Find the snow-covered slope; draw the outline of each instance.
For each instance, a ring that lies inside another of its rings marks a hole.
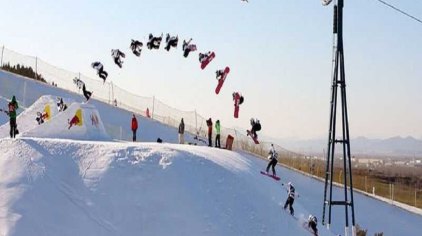
[[[37,126],[32,129],[23,132],[22,137],[33,137],[56,138],[66,139],[83,140],[112,140],[106,133],[100,114],[93,105],[76,103],[76,102],[70,105],[66,110],[52,117],[49,121]],[[80,122],[77,124],[69,127],[69,121],[80,112]]]
[[[57,97],[62,97],[71,101],[82,102],[86,99],[80,94],[68,91],[43,83],[29,79],[4,71],[0,70],[0,96],[10,99],[15,94],[21,108],[27,106],[34,104],[39,98],[45,95],[50,95],[54,100]],[[94,105],[101,115],[104,126],[108,135],[113,139],[128,140],[132,140],[131,122],[132,112],[95,100],[95,91],[92,98],[88,103]],[[176,143],[178,139],[177,133],[177,129],[162,124],[154,120],[137,115],[139,126],[137,136],[137,140],[142,141],[155,142],[159,137],[165,142],[169,142]],[[194,143],[195,141],[191,135],[187,134],[185,138],[186,142]],[[35,118],[36,110],[29,118],[36,124]],[[19,131],[23,131],[21,124],[17,121]],[[18,112],[22,112],[23,109],[18,109]],[[3,114],[4,117],[8,118]]]
[[[169,144],[177,142],[177,130],[152,120],[138,116],[139,125],[138,137],[143,143],[128,143],[64,140],[39,138],[0,139],[0,235],[193,235],[309,235],[300,224],[282,210],[286,195],[285,188],[279,183],[258,173],[267,166],[265,161],[244,153],[237,153],[211,148]],[[380,231],[386,235],[420,235],[422,217],[380,201],[355,193],[356,222],[368,231],[368,236]],[[79,95],[0,71],[0,96],[7,98],[16,95],[21,107],[30,106],[43,94],[52,94],[51,100],[58,96],[80,101],[85,100]],[[278,166],[278,173],[284,183],[292,181],[300,195],[294,202],[296,213],[301,219],[312,212],[321,220],[324,184],[319,181]],[[113,138],[131,139],[130,122],[133,113],[93,100],[88,103],[94,105],[98,111],[107,132]],[[332,232],[344,234],[343,208],[334,208]],[[61,120],[56,128],[51,120],[51,126],[36,126],[33,136],[41,137],[42,127],[49,127],[45,137],[56,137],[50,133],[56,129],[67,135]],[[36,109],[30,107],[35,113],[17,123],[23,133],[30,130],[23,128],[34,124]],[[143,142],[155,142],[158,136],[167,143],[159,144]],[[343,190],[335,187],[335,196],[341,194]],[[330,235],[319,225],[321,235]],[[72,138],[63,134],[62,138]],[[194,141],[188,136],[187,141]]]
[[[25,131],[30,130],[38,126],[38,124],[36,120],[36,116],[37,112],[46,112],[48,109],[50,116],[46,121],[47,124],[58,112],[56,108],[55,98],[52,96],[46,95],[40,97],[37,101],[28,108],[23,111],[20,109],[21,113],[17,116],[17,120],[18,128],[21,133]],[[0,128],[0,138],[8,137],[10,128],[9,124],[3,124]]]
[[[285,196],[285,189],[273,180],[258,174],[250,158],[234,152],[205,147],[171,144],[146,143],[142,144],[42,139],[4,139],[0,140],[0,149],[6,151],[0,154],[0,191],[3,195],[0,199],[0,235],[281,235],[311,235],[299,222],[281,210],[280,206]],[[321,235],[332,235],[321,227]],[[301,203],[297,203],[298,210]]]

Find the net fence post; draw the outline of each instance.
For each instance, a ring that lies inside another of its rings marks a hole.
[[[1,58],[0,63],[0,67],[4,66],[3,65],[3,58],[4,50],[5,48],[3,44],[2,49]]]
[[[197,112],[195,108],[195,131],[197,131]]]
[[[153,100],[152,109],[151,118],[154,119],[154,117],[155,111],[154,113],[155,105],[155,96],[153,96]]]
[[[37,80],[37,76],[38,70],[37,71],[38,67],[37,69],[38,65],[38,59],[39,58],[35,57],[35,78],[34,76],[35,80]]]
[[[25,80],[24,82],[23,95],[22,101],[23,105],[23,107],[26,107],[26,102],[25,104],[26,97],[26,93],[27,81]]]

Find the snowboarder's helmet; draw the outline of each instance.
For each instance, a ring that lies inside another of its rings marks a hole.
[[[288,186],[292,186],[292,183],[290,182],[288,182]]]

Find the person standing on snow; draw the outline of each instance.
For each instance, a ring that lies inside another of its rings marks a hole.
[[[16,119],[16,110],[19,108],[15,96],[13,96],[11,102],[9,102],[8,107],[8,112],[5,112],[9,115],[10,129],[10,136],[11,138],[15,138],[16,134],[18,134]]]
[[[272,167],[273,176],[276,176],[275,166],[277,165],[278,159],[277,161],[278,155],[278,154],[275,149],[273,144],[271,144],[271,150],[270,148],[268,159],[270,160],[267,166],[266,171],[268,175],[269,168]]]
[[[136,133],[138,128],[138,124],[137,120],[135,116],[135,114],[133,114],[131,125],[131,127],[133,134],[133,142],[137,141],[136,140]]]
[[[220,122],[218,119],[215,124],[216,134],[215,143],[215,147],[221,148],[220,139],[220,128],[221,130]]]
[[[208,130],[208,139],[209,143],[208,146],[211,147],[212,147],[212,132],[213,126],[212,119],[210,118],[205,122],[207,122]]]
[[[294,215],[293,202],[294,204],[295,194],[295,189],[291,182],[288,182],[288,198],[286,200],[284,207],[285,211],[286,210],[288,206],[289,208],[290,214],[293,215]]]
[[[179,142],[180,144],[184,144],[184,136],[185,126],[183,118],[182,118],[180,123],[179,126],[178,130],[179,138]]]

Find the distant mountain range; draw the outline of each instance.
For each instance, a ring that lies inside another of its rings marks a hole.
[[[410,136],[402,138],[398,136],[386,139],[371,139],[364,137],[358,137],[351,140],[351,147],[352,155],[373,155],[401,157],[422,157],[422,140]],[[315,154],[322,154],[327,148],[327,140],[325,139],[297,140],[287,139],[276,140],[280,145],[289,150],[302,153]],[[337,152],[341,152],[342,150],[339,143],[336,148]]]

